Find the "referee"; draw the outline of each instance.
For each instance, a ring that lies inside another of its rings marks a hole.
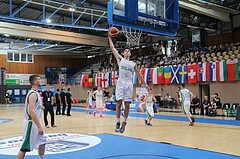
[[[58,127],[55,125],[54,118],[53,103],[53,92],[50,91],[50,86],[48,85],[46,85],[46,90],[42,93],[43,101],[43,106],[45,107],[44,112],[44,117],[45,127],[48,128],[49,128],[47,117],[49,111],[51,118],[51,126],[54,127]]]
[[[70,90],[70,88],[68,88],[68,92],[66,92],[66,99],[68,107],[67,110],[67,116],[71,116],[70,112],[71,110],[71,103],[74,103],[72,96],[72,94]]]

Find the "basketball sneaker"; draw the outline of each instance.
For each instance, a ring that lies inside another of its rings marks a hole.
[[[147,119],[145,119],[145,125],[148,125]]]
[[[195,118],[193,117],[191,117],[192,123],[196,122],[195,121]]]
[[[193,126],[194,124],[195,123],[191,122],[190,121],[189,126]]]
[[[152,126],[152,124],[150,123],[146,124],[149,126]]]
[[[121,128],[120,129],[120,133],[122,133],[126,130],[125,129],[127,123],[123,122]]]
[[[116,125],[115,132],[119,132],[120,131],[120,127],[121,123],[119,122],[117,122]]]

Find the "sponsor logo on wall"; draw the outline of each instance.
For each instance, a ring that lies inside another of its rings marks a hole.
[[[90,148],[97,145],[101,142],[101,139],[95,136],[84,135],[82,134],[62,133],[53,133],[49,134],[45,134],[47,141],[47,143],[45,149],[45,154],[55,154],[72,152]],[[17,136],[19,137],[16,137],[0,140],[0,156],[3,155],[17,155],[18,152],[22,143],[22,136]],[[33,151],[26,153],[29,155],[38,155],[38,151],[36,147]]]
[[[29,81],[29,77],[33,74],[11,74],[7,73],[6,76],[6,85],[30,85]],[[46,85],[46,80],[44,75],[42,74],[40,74],[41,82],[42,85]]]

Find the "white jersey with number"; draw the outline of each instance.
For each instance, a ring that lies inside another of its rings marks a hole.
[[[146,107],[146,111],[149,116],[154,116],[153,103],[154,105],[153,99],[152,101],[153,96],[152,95],[148,95],[145,102]]]
[[[180,91],[182,98],[181,96],[182,99],[183,104],[184,102],[191,101],[191,95],[189,90],[185,88],[185,89],[180,90]]]
[[[125,58],[121,58],[121,60],[119,64],[119,80],[130,81],[132,81],[134,68],[135,64],[133,61],[127,60]]]
[[[103,93],[103,91],[101,90],[99,91],[97,90],[95,95],[96,99],[96,107],[98,108],[102,107]]]

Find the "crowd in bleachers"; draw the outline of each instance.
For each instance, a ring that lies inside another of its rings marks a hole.
[[[232,60],[236,62],[238,62],[240,58],[240,43],[235,43],[237,44],[229,44],[231,45],[226,44],[217,46],[211,46],[200,49],[198,48],[192,48],[186,49],[185,50],[183,46],[177,46],[176,49],[171,49],[170,51],[170,55],[166,55],[165,48],[159,45],[157,49],[155,54],[137,57],[134,61],[138,64],[138,68],[145,68],[170,65],[183,65],[202,62],[208,62],[215,61],[213,62],[224,60],[229,61],[227,60]]]
[[[183,45],[171,46],[170,53],[171,54],[167,55],[166,50],[162,45],[159,45],[155,48],[150,51],[145,52],[143,51],[142,55],[139,56],[139,54],[134,55],[133,54],[131,59],[137,64],[138,68],[139,69],[157,67],[172,65],[184,65],[202,62],[211,62],[211,61],[215,62],[223,60],[227,61],[232,60],[235,62],[239,62],[240,56],[240,43],[234,43],[236,44],[230,43],[232,44],[226,44],[215,46],[211,46],[203,48],[198,48],[196,47],[185,49]],[[105,60],[104,58],[101,62],[101,66],[98,71],[103,71],[107,72],[109,71],[116,70],[117,69],[117,65],[115,60],[112,55],[106,55]]]

